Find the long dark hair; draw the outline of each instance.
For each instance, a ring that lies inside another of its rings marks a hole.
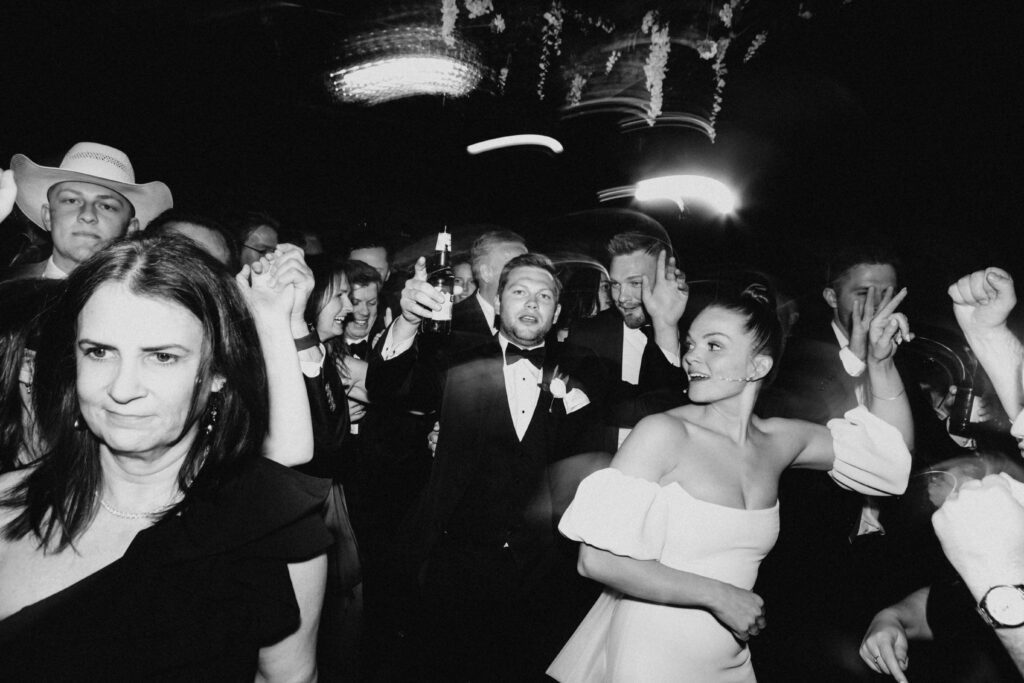
[[[77,268],[69,277],[64,293],[45,323],[37,352],[34,385],[35,408],[48,449],[2,506],[23,509],[3,530],[10,541],[34,534],[44,549],[60,551],[72,544],[90,524],[96,512],[102,479],[97,438],[89,431],[74,428],[80,416],[76,387],[76,343],[79,314],[99,287],[110,282],[122,283],[133,294],[178,304],[198,318],[204,330],[204,359],[201,363],[184,432],[196,425],[211,425],[214,405],[218,416],[212,429],[199,428],[178,475],[178,484],[185,497],[164,515],[180,511],[196,499],[213,493],[246,461],[260,456],[268,427],[268,403],[265,367],[253,321],[236,283],[212,257],[184,236],[172,235],[157,237],[132,237],[113,243]],[[214,395],[209,391],[215,374],[226,379],[223,388]]]
[[[330,256],[323,256],[315,258],[309,258],[307,262],[314,276],[314,287],[309,296],[304,314],[306,323],[315,329],[319,315],[326,305],[329,298],[335,291],[335,282],[337,278],[343,276],[347,278],[345,262]],[[348,354],[343,334],[323,342],[328,358],[337,370],[340,378],[348,379],[343,360]]]
[[[19,467],[18,458],[19,450],[23,442],[29,435],[24,433],[22,418],[22,399],[19,386],[21,370],[26,350],[37,346],[39,328],[44,316],[62,289],[63,283],[55,280],[25,279],[3,283],[0,287],[0,473]]]

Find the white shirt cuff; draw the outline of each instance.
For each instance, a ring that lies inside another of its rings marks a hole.
[[[866,368],[866,363],[857,357],[847,346],[842,348],[839,353],[840,359],[848,375],[852,377],[860,377],[864,372]]]
[[[387,331],[385,341],[381,353],[383,360],[389,360],[397,356],[411,348],[415,339],[415,335],[395,344],[393,340],[394,328],[393,324]]]
[[[324,363],[326,359],[325,347],[322,344],[318,345],[322,355],[318,361],[309,361],[299,360],[301,370],[304,376],[311,378],[314,378],[320,375]]]

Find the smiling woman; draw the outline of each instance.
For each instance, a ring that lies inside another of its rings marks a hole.
[[[0,668],[13,680],[192,679],[197,671],[219,680],[312,680],[315,676],[315,636],[326,566],[323,553],[330,541],[319,515],[326,491],[324,487],[261,457],[268,421],[267,381],[256,329],[240,289],[212,258],[184,237],[170,236],[117,242],[75,270],[40,339],[33,387],[46,450],[35,465],[0,479]]]

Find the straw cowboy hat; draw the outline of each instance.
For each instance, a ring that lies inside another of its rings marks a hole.
[[[172,197],[169,189],[162,181],[136,185],[134,170],[126,154],[115,148],[96,143],[81,142],[74,145],[64,157],[59,168],[40,166],[21,154],[13,155],[10,165],[17,185],[17,204],[23,213],[38,226],[45,228],[42,221],[42,206],[47,203],[47,191],[55,184],[66,181],[77,181],[100,185],[121,194],[133,205],[139,225],[143,228],[156,216],[173,205]]]

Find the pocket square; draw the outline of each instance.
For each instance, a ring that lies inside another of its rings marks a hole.
[[[563,402],[565,408],[566,414],[570,414],[590,404],[590,401],[586,394],[579,388],[574,388],[565,395]]]

